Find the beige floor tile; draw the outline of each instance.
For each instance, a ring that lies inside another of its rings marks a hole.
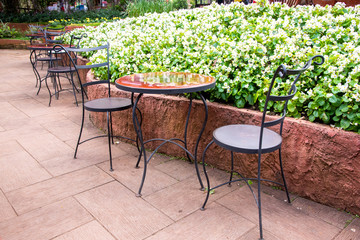
[[[76,145],[76,141],[70,141],[66,142],[68,146],[72,147],[72,151],[58,156],[42,162],[41,163],[50,173],[56,176],[73,171],[92,165],[104,162],[108,165],[107,170],[109,169],[109,161],[108,144],[106,138],[100,138],[85,143],[80,145],[78,151],[77,158],[75,159],[73,158]],[[120,148],[116,147],[116,145],[112,145],[112,153],[113,159],[126,157],[125,156],[127,153]]]
[[[74,140],[72,139],[77,139],[79,134],[80,129],[79,125],[76,124],[70,120],[66,119],[68,120],[56,121],[42,124],[43,128],[44,127],[53,134],[59,138],[63,141]]]
[[[47,133],[45,134],[41,134],[29,136],[21,137],[18,141],[34,158],[40,162],[43,161],[67,154],[73,154],[73,149],[66,144],[51,133]]]
[[[263,227],[272,233],[281,236],[287,236],[287,239],[300,240],[328,240],[334,238],[340,231],[340,229],[327,223],[324,221],[311,217],[301,212],[294,207],[287,203],[265,194],[262,194],[262,205]],[[224,206],[255,223],[258,224],[258,212],[257,207],[249,189],[247,187],[243,187],[231,193],[216,201]]]
[[[245,234],[243,235],[239,238],[236,240],[255,240],[259,239],[259,230],[258,226],[255,226],[255,227]],[[274,235],[265,229],[262,230],[264,231],[263,235],[266,236],[266,240],[286,240],[288,239],[285,235],[284,238],[279,238],[279,237]]]
[[[45,107],[45,106],[34,99],[32,98],[28,99],[25,99],[13,101],[10,102],[12,105],[25,114],[30,117],[34,117],[44,115],[49,113],[50,112],[54,112],[54,109],[48,108]]]
[[[92,221],[92,216],[76,201],[72,198],[68,198],[28,213],[0,223],[0,235],[3,240],[46,240],[51,239],[61,234],[76,228],[88,222]]]
[[[136,239],[142,239],[153,234],[163,228],[171,224],[172,220],[155,208],[141,198],[135,197],[133,193],[117,182],[112,182],[110,183],[89,191],[77,195],[76,198],[103,226],[117,238],[129,240]]]
[[[206,197],[205,191],[201,191],[199,183],[197,178],[195,172],[193,172],[193,177],[183,181],[170,186],[155,193],[149,195],[145,197],[146,202],[147,201],[157,208],[162,210],[166,214],[174,220],[176,221],[184,217],[201,208]],[[211,202],[238,188],[235,184],[233,187],[225,187],[216,189],[214,193],[209,197],[209,202]],[[227,178],[227,174],[223,174],[223,172],[215,170],[210,170],[209,173],[210,179],[214,184],[218,184],[225,181]]]
[[[304,213],[327,222],[339,228],[343,228],[348,222],[352,220],[353,216],[343,211],[340,211],[330,207],[316,203],[306,199],[302,198],[297,198],[296,200],[292,202],[293,207]]]
[[[53,239],[54,240],[115,240],[115,238],[96,221],[91,221],[93,222],[88,223],[73,230]]]
[[[106,171],[124,185],[135,193],[139,193],[138,192],[143,174],[143,167],[135,168],[137,158],[133,156],[127,155],[126,156],[118,158],[113,161],[113,167],[114,171],[110,173],[108,163],[102,163],[97,166],[101,167],[105,171]],[[162,172],[154,168],[150,163],[147,168],[147,172],[145,181],[141,194],[145,196],[158,191],[174,184],[178,182],[177,180]]]
[[[29,99],[30,97],[30,96],[26,94],[22,91],[17,91],[16,87],[12,87],[14,88],[13,90],[9,90],[9,92],[2,92],[0,89],[0,102],[3,101],[11,101],[16,100]]]
[[[0,222],[4,221],[16,216],[16,214],[12,207],[5,196],[1,190],[0,192]],[[0,238],[1,240],[1,236],[0,234]]]
[[[34,159],[27,153],[24,151],[0,157],[0,184],[1,188],[5,193],[31,184],[45,180],[51,177],[51,176],[44,168],[40,166],[38,162]]]
[[[166,173],[171,176],[180,181],[186,179],[195,175],[196,174],[195,165],[187,161],[182,160],[178,159],[174,159],[161,163],[155,166],[155,168]],[[202,166],[200,165],[198,169],[202,171]]]
[[[104,184],[113,180],[111,177],[95,166],[91,166],[91,167],[57,177],[29,186],[10,192],[6,194],[10,202],[18,214],[21,214],[46,205],[51,203],[90,189],[100,185]]]
[[[0,152],[0,156],[4,156],[9,154],[13,154],[24,150],[20,144],[17,141],[13,140],[9,140],[11,141],[2,142],[0,143],[0,147],[1,151]]]
[[[254,227],[255,225],[244,218],[230,211],[224,207],[215,203],[211,203],[208,210],[202,211],[198,210],[198,211],[186,217],[146,239],[149,240],[156,240],[160,239],[173,240],[190,240],[194,239],[199,240],[205,240],[236,239]]]
[[[10,121],[2,125],[6,130],[7,131],[0,132],[0,143],[7,142],[7,141],[16,140],[26,136],[31,136],[35,134],[39,134],[48,133],[48,131],[44,128],[37,124],[24,119],[20,120],[14,120]]]
[[[360,219],[358,218],[357,218],[353,220],[350,225],[349,225],[334,239],[337,240],[356,240],[360,239]]]

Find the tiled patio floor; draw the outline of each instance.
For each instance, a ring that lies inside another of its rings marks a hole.
[[[22,239],[27,240],[65,240],[69,239],[90,240],[172,239],[177,240],[185,239],[246,240],[258,239],[257,212],[254,200],[246,186],[235,186],[217,189],[210,199],[205,212],[199,210],[205,197],[204,192],[200,191],[193,165],[186,162],[158,154],[150,163],[142,199],[134,196],[139,186],[143,170],[134,168],[137,158],[136,148],[129,144],[119,143],[114,146],[114,172],[110,172],[108,159],[106,139],[100,139],[81,145],[77,159],[72,158],[80,126],[81,108],[74,105],[72,93],[60,93],[60,100],[54,100],[51,107],[47,106],[48,94],[44,87],[36,97],[35,78],[29,60],[28,50],[0,50],[0,161],[0,240]],[[290,205],[285,202],[283,192],[264,187],[263,208],[265,239],[298,240],[341,240],[360,239],[360,220],[351,215],[310,201],[293,195],[294,202]],[[227,177],[226,173],[212,168],[209,172],[213,182],[219,181]],[[87,136],[99,133],[87,119],[85,131]]]

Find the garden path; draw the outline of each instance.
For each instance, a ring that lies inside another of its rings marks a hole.
[[[0,50],[1,65],[0,72],[0,239],[5,240],[21,239],[32,240],[48,239],[59,240],[72,239],[83,240],[176,239],[220,239],[250,240],[258,238],[257,213],[255,203],[246,186],[240,185],[217,189],[211,197],[206,211],[199,211],[206,194],[200,191],[192,163],[157,154],[150,164],[142,198],[135,197],[142,173],[142,169],[134,169],[137,151],[134,146],[119,142],[114,147],[114,172],[109,171],[106,139],[100,139],[80,146],[77,160],[72,157],[80,126],[81,108],[75,106],[72,93],[60,93],[60,100],[54,100],[51,107],[48,107],[48,92],[44,89],[36,96],[35,80],[29,60],[27,50]],[[298,240],[339,240],[360,239],[360,219],[350,215],[296,196],[292,196],[293,202],[290,206],[284,200],[285,195],[282,191],[264,187],[263,207],[265,239]],[[226,173],[212,168],[208,173],[214,182],[227,177]],[[84,134],[93,135],[100,132],[87,120]]]

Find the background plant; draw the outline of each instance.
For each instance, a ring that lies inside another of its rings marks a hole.
[[[19,32],[14,28],[10,28],[6,23],[2,23],[1,21],[0,26],[0,39],[5,38],[16,38],[23,37],[23,34]]]
[[[269,81],[275,68],[281,64],[297,69],[313,55],[322,54],[326,60],[322,66],[311,69],[302,76],[298,85],[300,90],[289,105],[289,115],[296,117],[304,117],[311,121],[323,122],[332,126],[360,133],[360,88],[359,84],[360,72],[360,6],[347,8],[339,3],[333,7],[307,6],[289,7],[280,3],[270,4],[266,1],[261,1],[256,4],[246,5],[238,3],[222,6],[214,4],[209,7],[158,14],[147,14],[143,17],[131,18],[111,23],[104,23],[96,28],[89,28],[74,30],[78,32],[87,32],[88,37],[82,41],[82,47],[91,47],[108,42],[111,44],[112,80],[121,76],[137,72],[176,71],[183,71],[213,75],[217,81],[216,86],[207,92],[207,97],[212,100],[232,104],[238,107],[249,107],[262,110]],[[280,85],[274,89],[276,94],[285,90]],[[89,56],[95,62],[103,56],[99,55]],[[281,105],[276,104],[271,106],[275,111],[280,109]]]
[[[169,12],[175,10],[182,9],[186,9],[188,8],[187,1],[185,0],[134,0],[129,2],[126,9],[129,18],[130,17],[136,17],[143,16],[147,13],[156,13]]]

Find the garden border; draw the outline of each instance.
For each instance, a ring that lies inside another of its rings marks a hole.
[[[360,214],[360,134],[336,129],[323,124],[319,124],[292,118],[287,118],[284,124],[283,135],[283,157],[285,174],[290,192],[317,202],[356,214]],[[183,97],[159,95],[144,95],[139,104],[143,114],[143,120],[142,130],[146,139],[160,137],[165,138],[182,137],[189,100]],[[212,132],[217,127],[228,124],[260,124],[262,116],[261,112],[245,109],[241,109],[223,104],[208,102],[209,119],[199,146],[200,157],[207,143],[211,140]],[[189,149],[194,149],[196,138],[202,122],[198,120],[204,117],[203,102],[196,100],[193,103],[188,135],[189,143]],[[113,126],[114,134],[135,138],[130,110],[113,114]],[[230,154],[219,147],[212,147],[207,153],[207,163],[219,169],[230,170]],[[235,154],[235,169],[241,172],[246,176],[255,176],[257,169],[257,159],[255,155]],[[265,154],[263,159],[262,170],[262,177],[281,181],[277,154]],[[184,152],[179,148],[172,145],[161,147],[159,152],[174,156],[185,157]],[[90,99],[105,97],[106,93],[104,86],[90,86],[88,94]],[[106,129],[106,116],[102,113],[91,113],[91,120],[98,128]],[[122,91],[112,86],[112,96],[123,97],[130,97],[130,93]],[[81,73],[86,81],[94,81],[93,73]],[[154,145],[150,143],[146,147],[154,150]],[[163,126],[156,128],[152,126]]]

